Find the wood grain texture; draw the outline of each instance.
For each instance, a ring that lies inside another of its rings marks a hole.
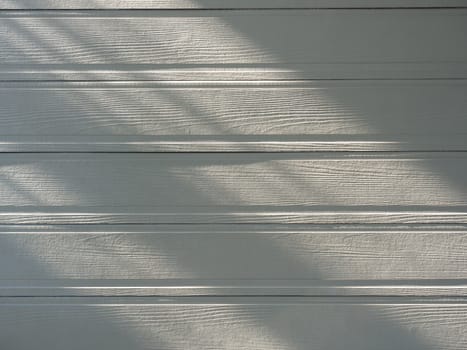
[[[86,226],[0,226],[0,295],[103,295],[183,295],[244,293],[248,294],[293,293],[309,295],[387,295],[467,295],[464,283],[467,278],[467,226],[461,226],[352,226],[300,226],[204,225]]]
[[[100,151],[111,152],[134,151],[247,151],[319,151],[366,150],[370,151],[467,150],[467,120],[464,115],[467,108],[467,83],[463,81],[436,80],[428,81],[345,81],[218,83],[211,82],[197,83],[109,83],[0,83],[0,151]]]
[[[1,298],[0,303],[0,331],[2,346],[21,350],[39,347],[43,349],[58,348],[77,349],[90,348],[113,349],[220,349],[298,349],[326,349],[347,350],[394,349],[429,350],[433,349],[459,350],[466,347],[467,307],[464,300],[456,301],[416,300],[408,298],[403,303],[398,299],[376,299],[370,302],[364,299],[332,298],[214,298],[201,299],[113,298],[98,298]]]
[[[178,224],[183,223],[196,224],[338,224],[467,224],[467,207],[391,207],[334,207],[288,208],[254,207],[247,210],[243,207],[202,208],[190,207],[175,208],[153,207],[94,207],[90,208],[68,207],[61,208],[40,206],[42,207],[9,207],[0,213],[0,220],[2,224],[41,224],[50,225],[85,224]]]
[[[463,42],[467,31],[466,10],[419,10],[320,10],[206,11],[183,11],[179,12],[147,11],[136,13],[129,11],[75,11],[3,12],[0,24],[0,52],[1,70],[9,72],[9,80],[24,71],[101,70],[123,69],[130,76],[132,70],[166,68],[247,68],[275,66],[282,70],[302,64],[305,71],[314,71],[314,65],[326,64],[329,70],[335,65],[344,65],[343,70],[359,75],[354,66],[362,64],[367,74],[380,75],[382,66],[387,68],[386,74],[391,71],[407,72],[403,65],[431,64],[431,70],[423,72],[427,78],[454,70],[453,78],[463,77],[463,67],[467,60],[467,49]],[[376,72],[369,64],[377,65]]]
[[[274,209],[319,206],[333,208],[359,206],[368,206],[375,209],[379,206],[424,206],[428,208],[439,206],[455,207],[467,205],[466,179],[467,165],[466,153],[438,153],[376,154],[334,154],[330,153],[304,154],[289,153],[273,154],[181,154],[176,157],[170,154],[6,154],[0,156],[0,173],[1,179],[0,196],[3,208],[32,206],[41,207],[136,207],[192,208],[237,206],[251,209],[255,206]]]
[[[379,0],[291,0],[208,0],[0,1],[0,273],[0,349],[211,349],[462,350],[467,348],[467,139],[466,135],[467,3],[461,0]]]
[[[3,154],[0,158],[0,176],[1,222],[6,223],[18,222],[25,223],[49,223],[54,220],[76,222],[83,221],[128,223],[145,222],[153,223],[236,222],[266,221],[270,218],[290,222],[303,220],[347,223],[349,219],[390,222],[400,220],[404,222],[464,222],[467,203],[466,179],[467,163],[466,153],[426,153],[382,153],[373,155],[362,153],[289,153],[267,154],[263,153],[211,154],[135,154]]]
[[[376,8],[396,7],[398,8],[441,7],[467,7],[466,0],[380,0],[376,1],[366,0],[254,0],[238,0],[234,1],[226,0],[110,0],[104,1],[86,0],[0,0],[0,9],[196,9],[218,9],[222,8],[229,9],[250,8],[254,9],[273,8]]]

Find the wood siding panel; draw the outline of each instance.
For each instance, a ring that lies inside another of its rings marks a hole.
[[[464,282],[467,277],[467,228],[463,226],[344,226],[288,226],[216,225],[98,226],[0,226],[0,295],[67,295],[75,293],[79,295],[152,295],[191,295],[219,293],[226,294],[244,293],[258,295],[274,293],[315,295],[342,294],[384,295],[388,294],[423,295],[467,295]]]
[[[59,74],[68,71],[81,71],[81,77],[93,78],[93,71],[101,71],[101,77],[113,70],[122,71],[136,79],[139,70],[172,69],[176,70],[234,68],[278,69],[293,72],[302,78],[324,75],[318,71],[330,71],[333,78],[338,71],[342,78],[353,74],[355,78],[361,77],[359,70],[376,77],[388,77],[418,75],[421,68],[425,77],[444,75],[454,78],[464,77],[467,49],[464,44],[467,31],[466,10],[351,10],[215,11],[183,11],[179,12],[147,11],[136,13],[129,11],[76,11],[2,12],[0,24],[0,70],[8,73],[2,78],[17,79],[32,72]],[[429,64],[427,69],[417,64]]]
[[[268,222],[272,220],[333,223],[362,222],[421,222],[465,222],[467,199],[465,191],[467,165],[465,153],[425,153],[338,154],[340,153],[218,154],[149,154],[3,154],[0,158],[0,174],[2,178],[0,193],[2,203],[0,217],[3,223],[65,223],[67,219],[77,223],[95,222],[136,223],[162,223],[243,222]]]
[[[214,152],[247,151],[336,151],[467,150],[467,124],[465,120],[467,85],[464,81],[435,80],[431,81],[333,81],[249,83],[71,83],[4,83],[0,85],[0,151],[100,151],[111,152],[134,151],[209,151]]]
[[[86,298],[59,299],[53,298],[5,298],[0,301],[0,326],[3,346],[20,350],[40,347],[44,349],[57,348],[78,349],[98,347],[102,349],[187,349],[256,349],[264,350],[291,349],[334,349],[338,350],[385,349],[389,350],[394,348],[418,350],[435,349],[458,350],[466,347],[467,306],[461,301],[407,300],[401,303],[398,299],[375,299],[371,302],[359,299],[319,298],[310,299],[296,298],[207,298],[201,299],[111,298],[106,299]]]
[[[463,0],[270,0],[103,0],[0,0],[0,349],[145,349],[372,350],[377,349],[460,350],[467,349],[467,99],[467,2]]]
[[[0,195],[3,211],[9,207],[106,207],[154,207],[177,208],[222,207],[237,206],[245,209],[260,206],[266,208],[309,207],[386,206],[454,207],[467,205],[466,183],[467,161],[465,153],[438,153],[374,154],[300,154],[292,153],[270,154],[181,154],[175,157],[171,154],[4,154],[0,156]]]

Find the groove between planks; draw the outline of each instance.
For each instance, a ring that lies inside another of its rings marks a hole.
[[[365,0],[266,0],[238,0],[234,2],[226,0],[204,0],[200,1],[178,0],[127,0],[123,1],[119,0],[110,0],[98,4],[94,1],[86,0],[75,0],[71,1],[57,0],[38,0],[8,1],[2,0],[0,3],[0,9],[24,9],[28,10],[33,9],[92,9],[94,10],[101,9],[196,9],[238,9],[245,8],[249,9],[280,8],[389,8],[415,8],[432,7],[436,8],[445,7],[466,7],[467,3],[463,0],[409,0],[392,0],[388,1],[384,0],[373,1]]]
[[[368,301],[380,297],[393,297],[408,298],[412,297],[451,298],[460,298],[467,297],[467,284],[461,285],[455,283],[451,286],[439,284],[428,285],[424,282],[417,284],[404,284],[399,281],[391,285],[353,284],[349,283],[337,286],[331,284],[323,285],[312,283],[308,286],[304,283],[297,285],[296,281],[273,281],[269,287],[250,281],[235,281],[240,285],[233,285],[225,284],[219,285],[217,281],[209,281],[208,285],[200,284],[200,281],[189,281],[185,284],[178,286],[169,285],[161,286],[154,286],[150,284],[142,284],[126,280],[114,284],[87,283],[76,280],[73,286],[68,283],[47,286],[41,285],[40,281],[21,283],[23,281],[16,281],[7,286],[0,285],[0,298],[54,297],[58,298],[69,297],[199,297],[240,297],[244,296],[257,297],[340,297],[367,297]]]
[[[117,81],[204,81],[208,80],[221,81],[230,81],[234,79],[238,81],[265,81],[313,80],[334,81],[356,80],[365,81],[418,80],[422,81],[443,80],[459,81],[467,79],[467,63],[460,62],[442,63],[431,63],[425,62],[369,63],[337,63],[283,64],[275,65],[271,64],[253,65],[249,64],[197,65],[165,65],[161,64],[143,65],[119,65],[113,64],[97,65],[83,64],[72,66],[65,64],[58,66],[44,64],[40,67],[27,65],[0,65],[0,82],[22,82],[43,81],[58,82],[79,82],[94,81],[98,82]]]

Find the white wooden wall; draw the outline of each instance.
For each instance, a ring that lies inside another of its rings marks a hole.
[[[467,0],[0,0],[0,350],[98,349],[103,350],[183,349],[274,350],[378,350],[383,349],[460,350],[467,349]]]

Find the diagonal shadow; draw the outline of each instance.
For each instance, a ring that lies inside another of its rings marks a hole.
[[[346,314],[339,306],[324,307],[322,325],[316,326],[307,324],[307,314],[297,309],[296,318],[292,320],[297,326],[293,332],[291,327],[286,330],[277,321],[281,317],[280,312],[269,312],[265,318],[255,320],[255,314],[250,312],[249,307],[242,306],[230,309],[247,319],[252,318],[245,325],[269,330],[268,334],[279,334],[277,344],[283,348],[298,349],[307,348],[307,344],[296,339],[301,335],[308,333],[312,338],[321,339],[320,347],[338,349],[349,348],[372,349],[376,347],[382,349],[396,346],[405,349],[429,349],[431,345],[425,343],[397,324],[397,322],[386,319],[379,323],[374,324],[375,315],[379,312],[373,308],[362,306],[358,309],[353,309]],[[98,339],[107,339],[100,346],[111,346],[117,349],[137,348],[159,348],[170,349],[183,344],[183,337],[194,337],[200,332],[194,328],[192,333],[180,334],[165,332],[167,339],[157,341],[152,337],[148,337],[145,344],[139,343],[131,331],[125,331],[119,321],[122,316],[116,311],[114,315],[96,314],[94,324],[84,324],[87,319],[78,317],[72,321],[67,337],[81,340],[74,344],[96,347],[91,341],[96,330],[102,329],[107,336]],[[312,267],[303,265],[285,251],[267,239],[262,238],[257,241],[257,247],[267,247],[276,254],[280,262],[292,270],[308,272],[313,279],[326,279],[320,272]],[[180,180],[167,171],[168,185],[180,188],[185,196],[189,195],[193,200],[216,205],[216,200],[207,196],[200,190],[190,186],[189,178]],[[27,346],[18,341],[25,330],[37,335],[43,329],[32,321],[19,327],[7,326],[7,332],[11,334],[11,342],[6,344],[12,347],[21,348]],[[187,102],[182,93],[177,94],[164,91],[165,98],[189,111],[191,115],[204,117],[207,112]],[[210,267],[198,260],[183,255],[176,259],[178,263],[192,267],[194,276],[197,271],[209,271]],[[214,117],[209,118],[210,133],[229,134],[229,129]],[[89,98],[93,110],[105,113],[108,108],[98,97],[90,93]],[[258,47],[265,47],[268,52],[275,54],[276,43],[257,42]],[[67,191],[78,193],[82,182],[74,184],[63,184]],[[240,28],[250,40],[259,41],[247,27]],[[71,39],[77,40],[63,21],[61,30],[67,33]],[[65,314],[55,316],[55,325],[59,328]],[[179,248],[168,245],[156,250],[173,250],[176,255]],[[208,348],[214,344],[212,340],[206,338],[200,342]],[[287,169],[276,167],[270,171],[287,174]],[[89,307],[80,308],[88,314],[96,312],[95,308]],[[235,196],[235,192],[224,189],[224,195]],[[57,343],[49,339],[48,345],[52,348],[57,347]],[[47,266],[43,266],[43,275],[49,275]],[[13,239],[10,249],[18,249]],[[92,335],[86,339],[82,339],[81,333]],[[37,40],[32,33],[28,33],[30,40]],[[135,128],[126,132],[139,133],[139,129]],[[456,178],[456,182],[464,185],[463,179]],[[92,196],[91,192],[99,190],[91,188],[90,192],[84,195]],[[23,193],[28,193],[26,189],[19,189]],[[36,260],[31,260],[31,264],[38,264]],[[142,178],[139,185],[145,186]],[[301,184],[298,189],[310,184]],[[90,113],[89,121],[92,122],[92,113]],[[346,345],[339,338],[346,339]],[[147,242],[136,243],[144,246]],[[62,345],[64,343],[66,338],[61,338]],[[40,197],[36,203],[42,203]],[[229,345],[235,347],[235,341]],[[111,252],[114,247],[107,247]],[[34,193],[28,195],[33,199]],[[358,327],[354,321],[359,320]],[[119,98],[125,98],[122,93]],[[270,342],[271,348],[275,344]],[[105,62],[107,57],[101,59]],[[182,195],[179,200],[184,200]],[[241,333],[236,335],[241,338]]]

